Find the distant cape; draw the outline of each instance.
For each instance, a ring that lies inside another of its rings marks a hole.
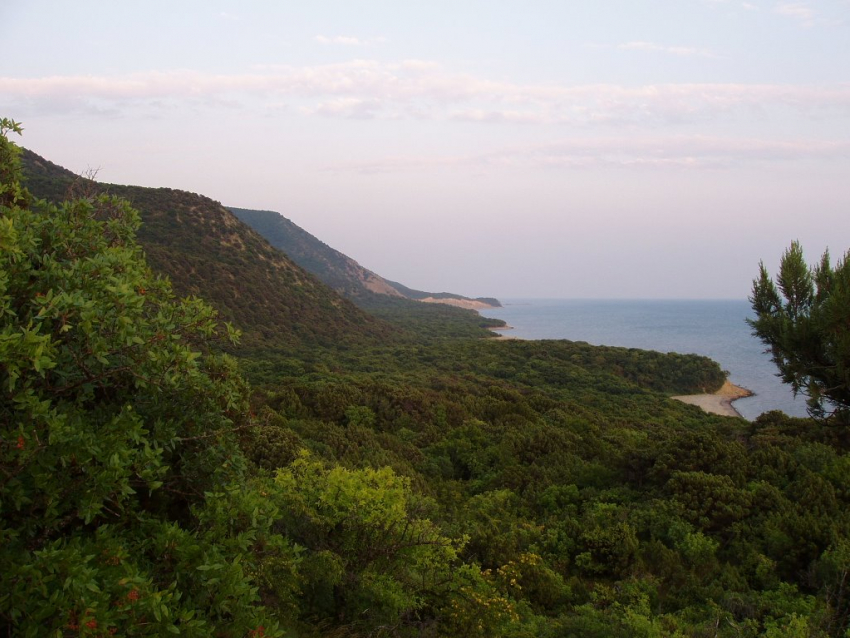
[[[231,212],[265,238],[273,246],[283,251],[290,259],[337,291],[355,302],[360,301],[366,296],[375,294],[429,303],[439,303],[474,310],[486,308],[501,307],[499,300],[494,298],[472,298],[448,292],[433,293],[413,289],[397,282],[391,281],[361,266],[358,262],[323,242],[279,213],[272,211],[228,207]]]

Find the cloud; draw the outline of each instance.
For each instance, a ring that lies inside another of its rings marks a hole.
[[[810,139],[774,140],[701,136],[664,136],[660,137],[616,137],[576,139],[544,144],[502,148],[488,153],[463,156],[428,157],[402,156],[364,162],[337,164],[325,168],[329,171],[350,172],[370,174],[437,169],[482,168],[487,167],[577,170],[600,168],[633,169],[675,168],[686,169],[722,169],[735,168],[745,164],[807,161],[818,160],[850,160],[850,140],[841,141]]]
[[[313,39],[320,44],[325,45],[361,46],[368,46],[380,43],[385,42],[385,38],[381,37],[369,39],[366,40],[351,36],[336,36],[330,37],[322,35],[317,35]]]
[[[634,41],[621,44],[616,48],[627,50],[634,50],[665,53],[677,56],[686,57],[694,57],[717,58],[718,56],[709,50],[701,48],[676,46],[666,46],[644,41]]]
[[[710,7],[714,8],[722,6],[728,6],[733,4],[749,11],[758,10],[758,6],[749,2],[730,2],[730,0],[702,0],[702,3]]]
[[[520,123],[541,124],[556,123],[557,120],[546,115],[533,111],[505,110],[489,110],[477,108],[479,109],[461,109],[450,112],[448,116],[451,120],[472,122],[507,123]]]
[[[355,98],[341,98],[320,103],[313,107],[306,107],[302,108],[302,112],[309,114],[313,114],[334,117],[340,117],[350,119],[373,119],[381,109],[380,103],[375,100],[367,100]]]
[[[581,126],[609,125],[639,127],[699,123],[729,115],[780,114],[850,116],[850,84],[810,85],[688,83],[630,86],[611,84],[580,85],[515,83],[450,72],[430,61],[414,60],[388,64],[371,60],[355,60],[345,63],[311,66],[276,66],[235,74],[211,74],[187,70],[149,72],[115,76],[51,76],[39,78],[0,77],[0,106],[10,112],[24,108],[59,114],[97,109],[132,110],[184,106],[218,108],[222,105],[247,108],[285,102],[301,112],[328,116],[390,118],[404,117],[472,121],[486,123],[567,124]]]
[[[815,12],[811,7],[804,3],[781,3],[776,6],[774,10],[777,14],[797,20],[803,27],[810,27],[815,25]]]

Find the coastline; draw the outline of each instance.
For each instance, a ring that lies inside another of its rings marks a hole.
[[[753,396],[753,392],[746,388],[733,384],[727,379],[718,391],[711,393],[672,396],[671,398],[681,402],[699,407],[707,413],[740,418],[744,418],[742,414],[734,407],[733,402],[741,398]],[[487,328],[496,334],[497,341],[510,340],[523,340],[523,338],[504,334],[506,332],[514,329],[514,326],[507,325],[496,327]]]
[[[721,368],[732,371],[732,382],[752,391],[755,397],[729,403],[747,420],[753,420],[766,411],[779,410],[793,417],[808,417],[804,396],[794,396],[791,388],[777,377],[775,366],[743,320],[752,311],[748,300],[602,300],[502,299],[505,308],[498,310],[481,310],[484,317],[501,319],[517,328],[503,333],[506,337],[517,333],[526,339],[562,339],[666,352],[691,353],[709,357],[720,364]],[[722,414],[733,414],[732,410],[726,409]],[[691,392],[699,392],[701,388],[696,387]],[[672,391],[667,396],[680,393]]]
[[[498,341],[507,340],[525,340],[521,337],[518,337],[510,335],[502,334],[502,333],[507,331],[514,330],[514,327],[507,324],[503,326],[491,327],[487,329],[495,333]]]
[[[474,299],[459,299],[450,297],[442,298],[427,297],[417,300],[423,303],[438,303],[466,309],[478,311],[478,310],[495,308],[496,306]]]
[[[696,405],[708,413],[743,418],[742,416],[733,405],[734,400],[746,397],[753,396],[753,392],[745,388],[737,386],[726,380],[724,384],[717,392],[710,394],[699,394],[674,396],[670,398],[692,405]]]

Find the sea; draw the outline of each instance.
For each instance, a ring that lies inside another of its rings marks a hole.
[[[795,395],[777,376],[777,369],[760,340],[754,336],[745,320],[754,317],[748,300],[575,300],[553,299],[509,299],[500,301],[504,307],[480,310],[481,315],[504,320],[513,329],[502,332],[506,336],[527,339],[565,339],[599,345],[617,346],[686,354],[693,353],[709,357],[720,364],[732,383],[749,389],[755,395],[734,401],[734,406],[744,418],[752,420],[767,410],[780,410],[792,416],[806,417],[805,397]]]

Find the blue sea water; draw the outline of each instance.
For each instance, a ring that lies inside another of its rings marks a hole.
[[[715,360],[728,372],[731,382],[755,392],[754,396],[736,401],[734,406],[746,418],[752,420],[765,411],[780,410],[792,416],[807,416],[804,396],[794,397],[789,387],[783,384],[776,375],[777,371],[762,343],[752,334],[744,319],[753,315],[747,300],[598,300],[502,299],[503,308],[481,310],[481,315],[502,319],[514,328],[504,335],[527,339],[566,339],[600,345],[631,347],[665,352],[694,353],[707,356]]]

